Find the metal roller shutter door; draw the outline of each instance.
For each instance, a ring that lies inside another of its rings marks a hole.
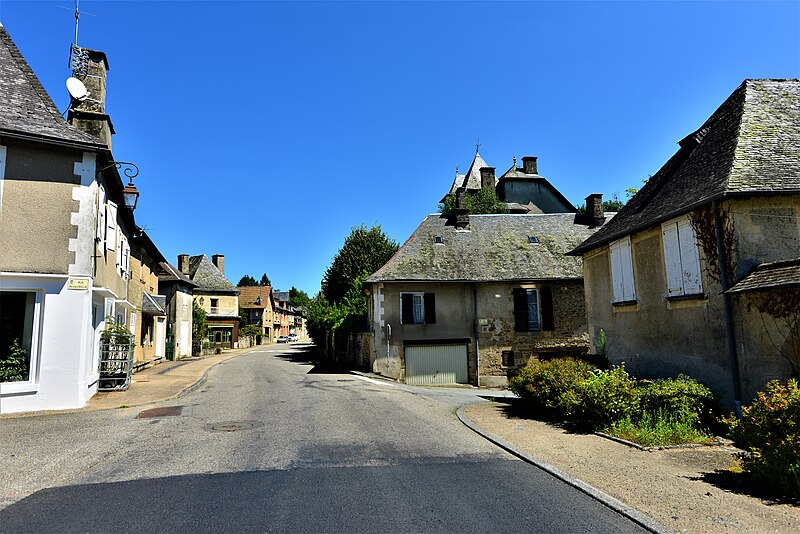
[[[405,347],[405,365],[406,369],[405,380],[407,384],[420,385],[435,385],[459,383],[464,384],[468,383],[468,373],[467,346],[463,344],[450,344],[448,345],[417,345]]]

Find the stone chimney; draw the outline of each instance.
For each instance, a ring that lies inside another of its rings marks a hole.
[[[601,226],[604,224],[605,220],[604,210],[602,200],[602,194],[591,194],[585,198],[586,208],[586,214],[587,218],[593,226]]]
[[[525,156],[522,158],[523,166],[523,170],[525,174],[538,175],[537,156]]]
[[[188,276],[190,272],[189,261],[189,254],[179,254],[178,257],[178,270],[182,273]]]
[[[456,218],[455,225],[457,229],[469,229],[469,212],[466,203],[466,189],[462,187],[457,189],[456,194],[456,210],[455,208]]]
[[[216,254],[212,256],[212,261],[214,265],[218,268],[220,272],[224,275],[224,255],[220,254]]]
[[[480,167],[481,183],[481,189],[490,189],[494,191],[496,186],[495,173],[495,167]]]
[[[109,66],[105,53],[98,51],[86,49],[78,49],[82,58],[82,71],[74,70],[73,75],[83,83],[89,92],[88,96],[82,100],[71,99],[68,115],[68,122],[79,129],[95,137],[111,149],[112,136],[115,132],[109,116],[105,113],[106,101],[106,77]]]

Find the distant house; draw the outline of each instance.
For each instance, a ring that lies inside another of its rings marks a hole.
[[[197,285],[189,279],[188,272],[184,273],[167,261],[161,261],[158,273],[159,293],[163,295],[165,300],[165,311],[167,315],[167,337],[166,344],[167,358],[183,358],[191,356],[191,342],[193,313],[192,294]]]
[[[462,189],[468,194],[474,194],[484,188],[493,189],[501,201],[505,202],[510,213],[576,213],[576,209],[547,179],[538,174],[538,158],[534,156],[526,156],[522,158],[522,167],[517,166],[517,158],[513,157],[513,165],[497,180],[494,167],[490,167],[477,151],[466,174],[457,173],[449,191],[439,202],[444,203],[448,195],[455,196],[458,190]]]
[[[606,221],[603,213],[590,220],[572,213],[535,214],[470,215],[461,211],[455,215],[429,215],[388,263],[366,279],[365,287],[370,295],[369,317],[374,337],[373,371],[413,384],[467,383],[483,386],[504,386],[510,374],[530,359],[548,356],[585,353],[589,346],[585,312],[581,261],[565,254],[596,231],[596,226]],[[588,201],[600,203],[599,195],[589,197]]]
[[[700,128],[679,142],[679,149],[628,203],[617,216],[573,251],[583,258],[590,339],[596,349],[600,329],[605,333],[609,358],[641,376],[670,376],[686,372],[723,393],[727,405],[748,400],[769,380],[800,372],[800,333],[791,322],[800,309],[800,111],[800,80],[750,80],[745,80]]]
[[[224,276],[224,255],[216,254],[210,259],[204,254],[191,257],[185,254],[178,256],[178,267],[181,272],[187,273],[191,281],[198,285],[193,291],[193,299],[206,313],[208,332],[207,336],[209,341],[218,346],[229,348],[238,348],[239,318],[239,290]]]
[[[255,340],[256,344],[266,344],[276,341],[277,337],[274,335],[275,313],[275,302],[271,286],[244,286],[239,288],[239,307],[246,313],[249,324],[261,326],[261,333]]]
[[[165,348],[167,328],[166,297],[159,293],[159,277],[160,263],[166,261],[161,253],[144,230],[137,228],[131,241],[130,280],[127,298],[133,307],[129,312],[129,328],[134,335],[134,367],[140,369],[152,364],[161,362],[165,357]]]

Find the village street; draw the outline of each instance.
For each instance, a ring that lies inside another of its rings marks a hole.
[[[196,390],[170,402],[135,408],[0,419],[0,532],[37,531],[395,531],[603,531],[626,532],[639,530],[639,526],[540,470],[509,455],[466,428],[453,414],[458,405],[479,400],[473,390],[409,388],[348,375],[321,372],[305,361],[303,350],[295,346],[279,345],[253,350],[213,368],[206,382]],[[179,414],[137,419],[145,409],[177,405]]]

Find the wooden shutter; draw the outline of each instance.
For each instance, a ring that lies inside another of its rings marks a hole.
[[[544,287],[539,289],[540,299],[540,312],[542,323],[542,330],[547,331],[554,331],[554,319],[553,306],[552,289],[549,287]]]
[[[528,324],[527,290],[523,288],[513,288],[514,313],[515,321],[515,330],[518,332],[522,332],[529,331]]]
[[[435,293],[424,293],[424,320],[425,324],[435,324],[436,320],[435,311]]]
[[[413,294],[401,294],[401,324],[414,324],[413,301]]]
[[[105,191],[101,185],[98,189],[98,202],[97,217],[96,240],[96,244],[99,251],[102,252],[105,250],[106,217],[106,200]]]
[[[116,246],[117,240],[117,205],[109,200],[106,206],[106,224],[105,247],[105,251],[114,251]]]
[[[682,269],[681,264],[681,256],[678,229],[676,222],[672,222],[662,225],[662,233],[664,253],[664,258],[667,282],[668,296],[679,296],[684,294]]]
[[[702,293],[702,284],[701,280],[699,252],[695,231],[688,219],[685,219],[678,222],[677,227],[680,250],[683,289],[684,293],[688,295]]]

